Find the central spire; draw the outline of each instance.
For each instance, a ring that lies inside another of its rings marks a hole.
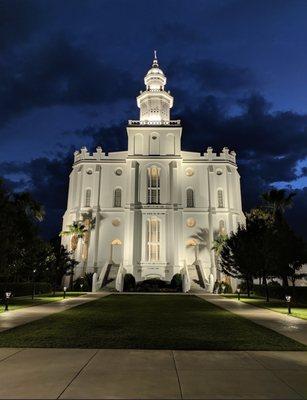
[[[159,67],[157,56],[157,52],[158,51],[154,50],[154,57],[152,65],[153,69],[155,67]]]

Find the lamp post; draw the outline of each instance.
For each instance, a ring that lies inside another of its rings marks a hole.
[[[83,283],[80,284],[81,291],[84,291],[82,290],[83,286]]]
[[[239,300],[240,302],[240,288],[237,288],[238,301]]]
[[[36,269],[33,269],[32,282],[33,283],[32,288],[32,300],[34,300],[35,292],[35,277]]]
[[[288,305],[288,314],[291,314],[291,297],[290,295],[286,295],[285,297],[287,305]]]
[[[5,304],[4,304],[5,306],[4,311],[8,311],[9,300],[11,296],[11,292],[5,292],[4,300]]]
[[[66,292],[67,288],[65,285],[63,288],[63,297],[65,300],[66,296]]]

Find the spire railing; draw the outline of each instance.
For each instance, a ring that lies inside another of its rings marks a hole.
[[[129,126],[153,126],[151,125],[158,126],[181,126],[181,120],[168,120],[160,121],[134,120],[129,120],[128,122]]]

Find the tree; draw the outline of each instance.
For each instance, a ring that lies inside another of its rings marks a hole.
[[[286,209],[291,207],[293,203],[293,198],[296,194],[295,192],[291,192],[287,194],[286,190],[282,189],[272,189],[262,194],[262,198],[265,203],[265,207],[270,211],[271,211],[275,219],[281,219],[283,216]]]
[[[250,297],[250,293],[252,281],[255,274],[254,251],[254,243],[250,236],[250,232],[243,226],[239,226],[237,232],[233,233],[224,241],[221,247],[219,243],[220,255],[220,267],[222,268],[222,272],[229,276],[244,280],[246,283],[248,297]]]
[[[189,248],[194,248],[195,250],[195,263],[198,259],[198,253],[204,249],[206,248],[208,240],[208,230],[204,228],[199,228],[198,232],[195,233],[190,236],[191,240],[188,243],[186,247]]]
[[[213,240],[213,245],[211,249],[212,250],[214,251],[216,258],[216,263],[219,267],[220,269],[220,259],[221,253],[227,241],[228,237],[226,234],[220,233],[216,236],[216,237],[214,241]]]
[[[82,221],[75,221],[70,225],[68,225],[68,230],[66,231],[62,231],[60,232],[60,236],[70,236],[71,238],[70,244],[71,250],[73,253],[76,249],[78,244],[78,239],[83,238],[86,231],[86,227]]]

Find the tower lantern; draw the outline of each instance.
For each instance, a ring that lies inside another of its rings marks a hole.
[[[140,109],[140,121],[144,124],[163,124],[169,122],[170,118],[170,110],[173,105],[173,97],[164,89],[167,81],[163,71],[159,66],[156,51],[154,53],[154,58],[151,67],[144,78],[144,81],[146,88],[137,98],[137,104]]]

